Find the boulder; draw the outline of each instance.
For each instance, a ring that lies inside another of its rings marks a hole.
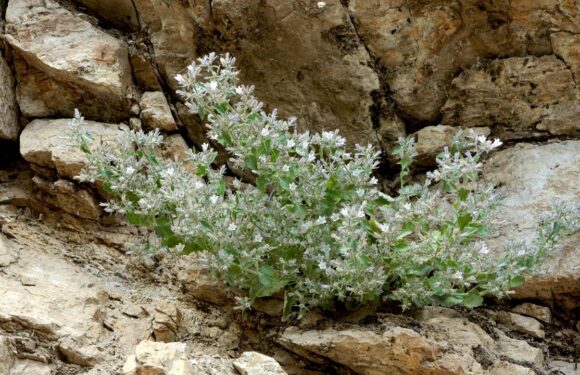
[[[537,319],[538,320],[545,323],[550,324],[552,320],[552,314],[550,308],[530,303],[523,303],[518,305],[512,309],[512,312]]]
[[[139,26],[139,22],[136,10],[131,0],[73,0],[78,4],[87,9],[98,17],[115,26],[122,29],[138,30]]]
[[[515,331],[522,333],[527,334],[533,337],[540,338],[545,338],[545,332],[541,323],[536,320],[536,319],[509,312],[502,312],[497,313],[497,320],[504,325],[509,328]]]
[[[181,342],[167,343],[148,341],[142,341],[135,349],[134,353],[126,361],[121,372],[126,375],[195,375],[193,365],[187,360],[189,355],[189,350],[186,344]]]
[[[20,126],[17,113],[15,91],[15,84],[12,72],[5,59],[0,55],[0,139],[11,140],[17,140],[20,129]]]
[[[499,126],[500,136],[503,140],[542,136],[547,132],[554,135],[576,135],[580,130],[580,107],[578,103],[580,92],[574,84],[572,73],[563,61],[554,55],[538,57],[517,57],[495,60],[485,66],[475,66],[463,72],[453,80],[449,96],[441,110],[443,114],[442,122],[447,125],[472,127],[483,126]]]
[[[520,144],[508,149],[495,153],[485,165],[484,172],[486,178],[501,185],[506,196],[497,214],[503,224],[497,237],[489,241],[488,245],[498,253],[509,240],[518,241],[530,241],[535,237],[538,217],[554,209],[557,204],[576,205],[580,194],[580,186],[577,182],[580,175],[580,141],[567,141],[558,143],[550,143],[542,145]],[[549,301],[572,310],[580,305],[580,232],[570,237],[562,239],[558,246],[543,264],[540,273],[527,278],[526,284],[516,290],[511,298]]]
[[[177,126],[173,117],[171,110],[163,92],[157,91],[155,92],[145,92],[140,101],[141,114],[140,112],[141,119],[145,127],[150,130],[156,128],[166,132],[177,130]]]
[[[242,375],[285,375],[287,374],[282,368],[278,362],[272,358],[257,352],[244,352],[238,359],[234,360],[233,364],[237,371]]]
[[[78,15],[60,6],[55,0],[26,0],[22,1],[9,1],[6,13],[6,39],[16,52],[15,65],[18,84],[17,97],[21,112],[27,117],[48,117],[71,116],[74,108],[78,108],[89,118],[107,121],[117,121],[126,118],[129,104],[128,97],[131,93],[132,81],[131,68],[129,64],[128,49],[125,43],[102,31]]]
[[[57,120],[35,120],[28,124],[23,131],[20,137],[20,153],[26,161],[37,164],[41,166],[55,169],[60,176],[66,177],[71,179],[78,175],[86,162],[86,158],[78,145],[76,145],[70,140],[66,138],[66,134],[69,128],[69,119],[59,119]],[[116,140],[123,130],[128,128],[123,125],[108,124],[90,121],[85,121],[84,128],[92,135],[96,142],[112,142]]]

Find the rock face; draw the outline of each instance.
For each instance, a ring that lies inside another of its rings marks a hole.
[[[236,369],[242,375],[286,375],[286,373],[276,361],[272,358],[257,352],[244,352],[240,357],[233,362],[233,364]]]
[[[187,361],[189,350],[185,343],[159,343],[151,341],[142,341],[135,349],[135,353],[128,358],[122,370],[124,375],[194,375],[193,365]]]
[[[543,145],[519,144],[509,149],[494,154],[485,167],[485,175],[491,180],[504,186],[506,197],[498,215],[505,224],[501,234],[492,244],[498,251],[508,239],[519,241],[529,241],[534,238],[537,218],[553,209],[559,203],[570,205],[578,204],[580,193],[580,141],[568,141],[560,143],[554,143]],[[544,273],[529,278],[525,285],[516,290],[515,298],[549,300],[571,309],[580,305],[580,234],[563,239],[554,253],[543,266]]]
[[[79,147],[66,139],[66,134],[70,120],[64,119],[58,120],[36,120],[27,125],[20,137],[20,152],[26,161],[48,168],[55,168],[58,174],[64,177],[73,178],[78,175],[80,171],[83,167],[86,159]],[[115,140],[122,130],[124,126],[87,121],[85,125],[86,129],[96,140],[105,142]]]
[[[165,131],[173,131],[178,129],[172,115],[169,105],[163,93],[164,92],[145,92],[140,100],[141,114],[141,119],[147,130],[155,129],[156,128]]]
[[[0,56],[0,139],[13,140],[17,139],[20,128],[18,120],[14,88],[15,84],[11,70],[5,59]]]
[[[61,7],[57,2],[50,0],[26,0],[24,1],[10,1],[6,13],[6,39],[16,52],[15,64],[18,84],[18,103],[23,114],[28,117],[46,117],[71,116],[75,107],[79,108],[87,117],[108,121],[126,118],[129,91],[132,81],[127,48],[125,43],[96,28],[79,16]]]

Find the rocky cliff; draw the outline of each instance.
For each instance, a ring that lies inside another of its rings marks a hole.
[[[175,93],[175,77],[194,59],[212,51],[235,55],[245,83],[254,84],[259,98],[285,116],[297,116],[300,130],[339,129],[351,143],[371,143],[384,151],[384,172],[391,170],[388,152],[399,135],[415,135],[422,167],[431,166],[434,156],[458,129],[471,129],[500,138],[508,145],[487,162],[486,175],[505,186],[507,197],[502,214],[516,229],[498,235],[497,242],[529,236],[532,217],[549,209],[556,199],[569,203],[580,202],[580,3],[575,0],[9,0],[0,2],[2,21],[0,78],[0,373],[14,375],[43,374],[233,374],[284,373],[275,360],[245,351],[257,350],[274,356],[290,374],[577,374],[580,295],[580,236],[568,239],[546,266],[546,271],[515,292],[513,300],[473,313],[431,309],[402,317],[385,311],[338,318],[330,322],[314,314],[295,327],[280,328],[276,302],[266,301],[251,318],[233,312],[221,290],[196,272],[155,257],[129,260],[130,239],[147,235],[101,213],[98,190],[76,184],[73,179],[83,165],[82,154],[62,137],[76,107],[84,114],[92,131],[103,139],[114,139],[121,129],[160,129],[166,136],[167,155],[178,155],[209,140],[199,119],[188,112]],[[218,162],[227,163],[226,154]]]

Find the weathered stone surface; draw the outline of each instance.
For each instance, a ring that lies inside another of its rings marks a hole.
[[[102,344],[106,343],[106,334],[102,325],[102,311],[106,296],[99,289],[87,287],[93,282],[92,277],[79,275],[75,268],[62,261],[36,252],[33,257],[23,257],[9,267],[5,274],[0,275],[0,328],[34,332],[34,337],[54,342],[67,359],[73,363],[92,366],[102,360]],[[13,274],[19,275],[19,279],[25,278],[30,281],[23,283],[9,276]],[[28,252],[33,250],[27,248],[22,250]]]
[[[152,326],[153,335],[157,341],[164,342],[171,342],[176,341],[179,329],[181,325],[182,315],[175,303],[164,302],[155,307],[155,308]]]
[[[16,66],[18,85],[18,99],[21,111],[26,117],[63,116],[71,116],[75,107],[79,108],[86,116],[107,121],[117,120],[126,117],[129,91],[132,84],[131,69],[129,63],[127,47],[123,42],[101,31],[80,17],[61,7],[57,2],[50,0],[25,0],[23,1],[10,1],[6,13],[6,39],[17,53]]]
[[[574,363],[562,361],[553,361],[548,364],[549,369],[553,372],[558,371],[555,373],[566,375],[580,375],[580,368],[577,363]]]
[[[85,7],[90,11],[115,26],[123,29],[128,28],[133,30],[137,30],[139,26],[139,22],[135,8],[131,0],[73,0],[77,3]]]
[[[59,119],[57,120],[35,120],[27,125],[20,136],[20,152],[24,159],[32,163],[38,164],[44,167],[55,168],[59,175],[70,178],[77,176],[84,165],[86,159],[84,154],[79,147],[65,137],[69,124],[69,119]],[[107,124],[90,121],[85,121],[84,127],[93,137],[98,142],[110,142],[117,139],[122,129],[127,128],[122,125]]]
[[[301,355],[316,359],[316,356],[325,357],[331,360],[349,367],[358,373],[367,375],[392,374],[428,374],[437,371],[434,364],[441,349],[437,343],[422,336],[416,332],[406,328],[394,327],[378,333],[360,328],[341,330],[328,329],[319,331],[300,331],[292,326],[284,332],[280,339],[280,343],[285,347]]]
[[[528,362],[540,367],[544,365],[544,355],[542,349],[534,347],[527,343],[526,341],[514,339],[509,337],[500,330],[495,331],[497,338],[495,344],[495,352],[516,361],[523,362]]]
[[[13,361],[12,352],[8,339],[4,336],[0,336],[0,373],[7,374],[13,365]]]
[[[201,270],[194,267],[189,268],[178,273],[178,280],[183,289],[197,299],[217,305],[225,305],[231,303],[232,299],[228,294],[223,284],[217,281],[211,276],[207,270]]]
[[[287,374],[282,368],[278,362],[272,358],[257,352],[244,352],[238,359],[234,360],[233,364],[237,371],[242,375],[283,375]]]
[[[508,312],[498,312],[497,317],[498,321],[509,328],[516,331],[530,335],[537,338],[545,338],[545,332],[541,323],[536,320],[536,319]]]
[[[579,90],[575,87],[571,71],[564,63],[555,56],[533,57],[516,57],[492,61],[489,65],[482,67],[474,67],[465,71],[453,80],[452,87],[447,100],[442,109],[443,115],[443,123],[448,125],[474,127],[481,126],[500,126],[501,138],[505,140],[515,138],[539,136],[543,130],[555,134],[576,134],[580,128],[580,105],[578,104]]]
[[[551,310],[547,307],[534,304],[530,303],[523,303],[513,308],[512,311],[515,313],[531,317],[548,324],[550,324],[552,320],[552,315]]]
[[[171,112],[171,110],[163,92],[158,91],[156,92],[145,92],[140,101],[141,113],[140,113],[142,122],[146,128],[151,129],[157,128],[164,131],[172,131],[177,130],[176,124]]]
[[[486,177],[502,185],[507,194],[497,216],[506,224],[502,227],[499,236],[489,243],[490,247],[499,252],[507,240],[522,241],[530,241],[535,237],[537,217],[553,209],[559,203],[570,205],[577,205],[580,194],[580,186],[577,182],[580,177],[580,141],[566,141],[542,145],[520,144],[494,154],[484,168]],[[580,241],[580,233],[564,239],[543,265],[543,273],[529,277],[525,285],[517,289],[513,298],[531,299],[553,301],[567,308],[572,309],[580,305]]]
[[[525,367],[519,365],[504,361],[500,361],[493,366],[490,371],[490,375],[535,375],[536,373],[535,371],[529,368]]]
[[[143,341],[137,345],[134,353],[127,360],[124,365],[122,370],[124,375],[194,375],[193,365],[187,359],[189,353],[189,349],[185,343],[161,343],[150,341]]]
[[[580,81],[580,48],[578,47],[580,44],[580,34],[574,34],[566,32],[559,32],[550,34],[552,46],[554,53],[564,60],[567,66],[569,66],[575,78],[576,86]]]
[[[15,87],[14,77],[5,59],[0,55],[0,139],[13,140],[17,139],[20,129],[20,125],[18,121],[15,93],[14,91]]]
[[[72,215],[82,218],[95,220],[99,218],[101,212],[98,201],[90,191],[79,187],[69,180],[60,179],[53,183],[37,176],[32,179],[36,186],[49,195],[44,197],[46,202],[51,205],[55,206]]]
[[[449,146],[451,144],[453,137],[459,130],[458,128],[444,125],[439,125],[435,126],[428,126],[415,133],[417,139],[416,148],[418,155],[418,161],[425,164],[434,164],[435,156],[444,149],[445,146]],[[476,128],[466,129],[465,132],[474,132],[475,134],[488,136],[490,133],[490,129],[484,127],[482,128]]]
[[[16,261],[18,256],[19,246],[13,242],[9,240],[2,234],[0,234],[0,268],[8,266]]]

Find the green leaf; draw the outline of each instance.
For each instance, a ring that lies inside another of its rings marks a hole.
[[[445,304],[446,304],[449,306],[456,305],[462,303],[464,299],[460,296],[454,295],[449,295],[445,300]]]
[[[207,172],[207,169],[205,165],[201,165],[201,164],[197,166],[196,165],[195,174],[198,176],[205,176]]]
[[[86,154],[90,154],[91,152],[91,151],[87,145],[87,144],[83,142],[80,146],[81,150]]]
[[[473,290],[468,293],[464,296],[463,303],[466,307],[471,308],[482,306],[484,299],[477,291]]]
[[[465,201],[467,198],[469,194],[469,191],[464,188],[461,188],[458,193],[458,197],[460,201]]]
[[[290,181],[285,177],[281,176],[278,181],[278,185],[279,185],[281,189],[285,190],[289,190],[290,185]]]
[[[215,188],[215,194],[219,196],[223,195],[224,194],[226,190],[226,186],[224,181],[223,180],[219,180]]]
[[[131,203],[136,204],[139,200],[140,199],[138,195],[132,191],[129,191],[125,193],[126,197]]]
[[[126,215],[126,218],[127,220],[130,224],[139,226],[142,225],[142,219],[140,215],[130,212],[129,211]]]
[[[513,277],[510,279],[509,286],[511,289],[516,288],[524,284],[525,280],[525,277],[520,275]]]
[[[472,221],[472,217],[471,214],[464,214],[466,215],[462,215],[457,218],[457,223],[459,227],[460,230],[462,230]]]
[[[286,285],[285,281],[280,279],[275,271],[272,267],[266,265],[260,268],[259,275],[259,279],[261,286],[256,293],[255,297],[266,297],[271,296],[277,292],[281,289]]]
[[[245,167],[251,170],[257,170],[258,168],[258,160],[255,154],[252,153],[244,158],[244,163]]]
[[[268,178],[264,176],[261,176],[256,179],[256,185],[261,192],[265,192],[269,181],[268,182]]]

